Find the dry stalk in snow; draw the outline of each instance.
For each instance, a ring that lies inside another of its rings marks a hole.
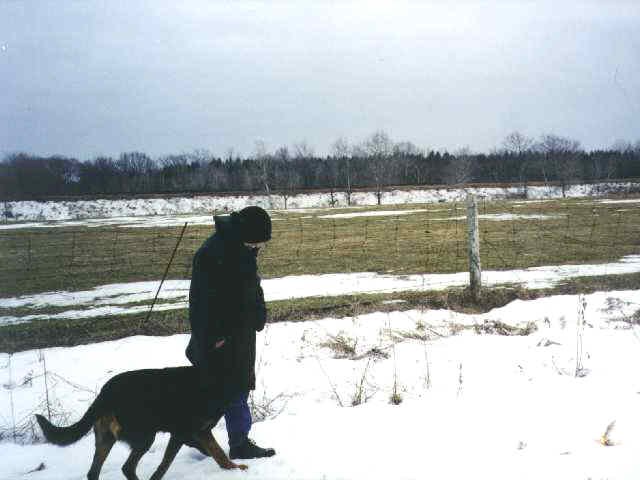
[[[615,419],[614,421],[610,422],[607,427],[604,433],[601,435],[600,440],[601,445],[606,446],[612,446],[616,444],[610,439],[610,435],[612,431],[615,426]]]
[[[528,322],[524,327],[514,326],[505,323],[498,320],[486,320],[481,324],[477,324],[473,326],[474,329],[477,334],[486,334],[510,336],[525,336],[529,335],[537,330],[537,325],[533,322]]]
[[[322,366],[320,359],[316,357],[316,359],[321,370],[327,379],[338,404],[340,407],[344,407],[344,404],[341,399],[339,395],[335,386],[331,380],[331,379]]]
[[[270,418],[274,418],[283,412],[291,395],[280,393],[272,397],[268,397],[263,389],[262,396],[258,398],[254,391],[250,393],[250,408],[254,422],[259,422]],[[282,404],[278,405],[279,401]]]
[[[356,383],[355,390],[351,403],[352,406],[356,406],[367,402],[376,392],[378,388],[371,388],[368,384],[367,379],[367,375],[369,367],[373,358],[375,361],[375,357],[369,356],[366,364],[362,374],[358,383]],[[370,388],[368,392],[367,392],[366,388],[368,385]]]
[[[583,363],[583,338],[585,323],[585,312],[587,304],[586,299],[583,295],[578,295],[578,314],[576,336],[576,358],[575,377],[583,377],[586,373]]]
[[[398,405],[403,401],[402,396],[399,391],[397,371],[396,349],[395,347],[396,343],[393,339],[393,333],[391,329],[390,316],[387,312],[387,334],[392,340],[391,349],[392,347],[393,361],[393,384],[392,393],[390,397],[390,403],[394,405]]]
[[[335,358],[353,358],[356,353],[357,339],[349,337],[342,332],[336,335],[328,335],[328,339],[319,346],[329,348],[334,352]]]

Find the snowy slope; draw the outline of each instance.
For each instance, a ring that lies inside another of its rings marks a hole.
[[[284,209],[284,199],[276,195],[250,195],[248,196],[200,196],[196,197],[114,200],[68,201],[51,201],[39,202],[35,201],[5,202],[4,209],[10,214],[2,219],[10,222],[21,221],[68,220],[92,218],[123,217],[154,215],[175,215],[200,214],[238,210],[248,205],[259,205],[268,209]],[[386,205],[394,205],[412,203],[430,203],[448,201],[463,201],[468,192],[489,199],[513,198],[523,193],[521,187],[495,188],[466,188],[411,190],[394,190],[384,193],[382,203]],[[574,185],[567,187],[565,194],[568,198],[632,192],[640,190],[640,183],[602,183],[589,185]],[[331,207],[331,198],[329,194],[314,193],[297,195],[289,198],[287,205],[289,209]],[[561,187],[530,186],[527,190],[527,198],[534,199],[563,198]],[[377,205],[377,199],[374,192],[355,192],[352,196],[352,205]],[[338,207],[346,207],[346,195],[342,192],[338,192],[333,196]]]
[[[273,399],[274,417],[254,425],[252,436],[261,443],[277,448],[276,458],[248,461],[248,472],[223,472],[211,461],[184,447],[167,475],[167,479],[239,478],[282,479],[564,479],[640,479],[640,377],[636,372],[640,361],[640,329],[622,321],[640,309],[640,290],[586,295],[580,376],[575,376],[581,297],[561,296],[516,302],[482,315],[465,315],[442,310],[376,313],[359,317],[269,325],[258,337],[258,387],[253,397],[262,405]],[[179,335],[171,337],[136,337],[93,345],[32,351],[0,356],[0,418],[6,429],[12,418],[27,420],[34,411],[43,411],[44,383],[41,373],[46,359],[51,403],[69,414],[67,421],[78,419],[104,381],[119,371],[185,364],[183,351],[189,336]],[[8,480],[29,479],[85,479],[94,443],[90,435],[71,447],[59,448],[41,444],[24,446],[0,442],[0,478]],[[497,320],[521,327],[532,321],[538,330],[526,336],[482,335],[463,327]],[[139,477],[147,478],[159,462],[168,436],[159,435],[151,452],[140,462]],[[102,479],[120,479],[127,448],[118,445],[106,462]],[[355,358],[336,358],[334,350],[322,345],[338,334],[355,342]],[[361,383],[368,402],[358,406],[349,406]],[[611,446],[603,446],[598,440],[612,420]],[[396,406],[389,403],[395,381],[393,372],[402,403]],[[223,424],[213,432],[226,449]],[[46,468],[25,478],[25,474],[43,462]],[[411,334],[427,334],[425,341]],[[367,355],[375,346],[378,355]]]

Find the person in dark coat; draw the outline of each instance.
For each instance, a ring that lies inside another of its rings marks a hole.
[[[222,396],[229,406],[224,413],[228,432],[231,458],[255,458],[275,455],[274,449],[258,447],[248,436],[252,422],[250,410],[247,402],[249,391],[255,389],[256,332],[263,330],[266,320],[266,309],[263,292],[257,270],[257,258],[260,248],[271,239],[271,221],[269,215],[261,207],[251,206],[227,216],[215,216],[215,234],[208,238],[194,256],[189,298],[189,318],[191,326],[191,337],[186,352],[187,358],[198,369],[203,387],[211,389],[211,395]]]

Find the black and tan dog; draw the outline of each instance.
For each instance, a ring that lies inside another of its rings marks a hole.
[[[68,427],[56,427],[41,415],[35,415],[48,442],[62,446],[74,443],[88,433],[92,426],[95,433],[95,453],[88,475],[89,480],[97,480],[103,464],[116,440],[124,441],[130,445],[131,453],[121,469],[128,480],[137,480],[136,468],[141,458],[151,446],[157,432],[163,431],[171,434],[162,462],[153,474],[150,480],[159,480],[166,472],[183,444],[189,445],[212,457],[222,469],[247,469],[246,465],[239,465],[231,461],[213,437],[211,430],[223,415],[226,404],[224,400],[216,401],[215,386],[205,389],[201,387],[196,369],[192,367],[177,367],[164,369],[128,371],[111,378],[103,387],[95,400],[78,422]]]

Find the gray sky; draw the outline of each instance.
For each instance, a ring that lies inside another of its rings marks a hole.
[[[270,149],[304,140],[322,154],[339,135],[357,142],[377,129],[384,129],[396,140],[409,140],[423,147],[455,149],[467,145],[476,151],[489,151],[514,129],[535,137],[550,132],[579,139],[586,148],[609,147],[616,139],[640,140],[640,1],[422,1],[275,1],[259,2],[199,0],[54,1],[0,0],[0,153],[19,150],[40,154],[64,154],[88,158],[99,154],[116,155],[124,151],[141,150],[154,156],[203,148],[220,155],[232,147],[244,154],[252,153],[255,140],[263,140]]]

